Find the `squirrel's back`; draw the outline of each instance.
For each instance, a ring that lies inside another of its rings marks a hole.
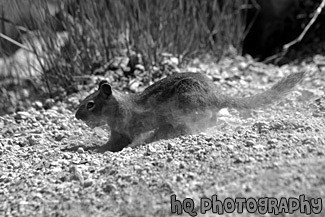
[[[293,73],[282,79],[265,92],[248,97],[241,98],[237,97],[227,96],[221,93],[218,87],[214,83],[214,82],[202,73],[180,73],[169,76],[157,82],[150,86],[138,95],[137,102],[142,105],[167,106],[171,103],[175,103],[171,106],[176,106],[175,109],[180,108],[186,108],[190,110],[200,109],[199,110],[210,108],[208,109],[218,110],[222,108],[229,107],[239,109],[251,109],[261,107],[272,103],[282,98],[289,92],[303,79],[305,72],[299,72],[297,73]]]
[[[205,108],[208,107],[220,107],[222,102],[224,101],[223,97],[217,90],[217,88],[213,81],[203,74],[201,73],[177,73],[169,76],[157,82],[145,89],[142,93],[138,95],[137,101],[139,105],[140,104],[147,106],[153,105],[158,106],[164,106],[172,104],[175,106],[175,109],[180,108],[188,109],[188,110]]]

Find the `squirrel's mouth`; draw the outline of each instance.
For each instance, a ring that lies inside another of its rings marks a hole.
[[[86,121],[85,124],[89,127],[93,129],[96,127],[100,127],[105,125],[107,123],[102,121],[97,121],[89,120],[91,121]]]
[[[93,121],[88,121],[84,123],[89,127],[93,129],[94,128],[100,126],[99,124]]]

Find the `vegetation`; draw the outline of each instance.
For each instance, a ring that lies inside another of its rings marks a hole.
[[[103,66],[117,56],[127,56],[140,55],[145,68],[150,71],[150,67],[159,65],[162,60],[162,54],[169,53],[179,58],[180,63],[190,57],[198,56],[198,54],[212,53],[216,58],[220,58],[228,53],[232,46],[240,52],[243,40],[245,23],[245,1],[195,0],[181,0],[177,1],[171,0],[162,1],[156,0],[149,1],[145,0],[137,0],[133,1],[125,0],[120,1],[108,0],[90,1],[82,0],[77,2],[73,1],[68,1],[65,7],[60,9],[57,18],[67,32],[68,37],[64,47],[57,51],[57,44],[53,43],[56,34],[49,22],[53,22],[53,18],[43,19],[40,33],[48,53],[45,63],[47,69],[53,69],[50,76],[56,76],[65,88],[73,82],[74,75],[83,75],[92,73],[98,66]],[[45,13],[45,16],[51,17],[51,13]]]

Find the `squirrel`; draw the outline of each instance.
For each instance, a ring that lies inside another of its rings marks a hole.
[[[100,82],[97,91],[84,99],[80,104],[75,115],[76,118],[83,121],[91,128],[98,127],[108,124],[111,131],[110,139],[105,145],[100,148],[100,152],[109,151],[116,152],[121,150],[127,146],[133,146],[154,141],[156,140],[194,133],[206,127],[212,126],[216,119],[216,114],[221,108],[250,109],[257,108],[271,103],[282,98],[287,93],[298,83],[303,79],[305,72],[293,73],[284,78],[274,85],[267,91],[248,97],[239,98],[225,95],[219,92],[217,87],[214,82],[205,75],[201,73],[182,73],[174,74],[162,79],[148,87],[142,93],[130,94],[126,94],[113,89],[109,83],[105,80]]]

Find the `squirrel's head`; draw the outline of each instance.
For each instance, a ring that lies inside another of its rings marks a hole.
[[[90,127],[94,127],[101,126],[107,123],[107,119],[108,119],[110,114],[113,115],[112,113],[114,108],[114,104],[116,103],[115,99],[113,96],[112,89],[109,83],[105,80],[99,83],[98,90],[94,93],[85,98],[80,104],[77,111],[75,115],[76,118],[83,121]],[[112,109],[112,111],[108,110]]]

